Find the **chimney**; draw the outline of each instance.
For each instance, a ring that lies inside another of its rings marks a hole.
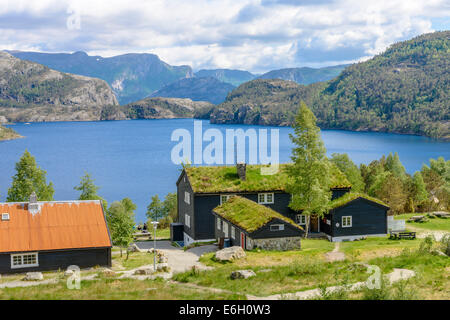
[[[245,181],[246,179],[246,163],[236,163],[237,173],[239,177],[242,181]]]
[[[29,212],[33,215],[34,215],[40,212],[40,207],[37,201],[37,196],[35,192],[33,191],[29,198],[28,209]]]

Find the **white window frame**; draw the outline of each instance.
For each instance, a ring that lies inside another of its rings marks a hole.
[[[299,225],[306,225],[306,215],[298,214],[296,216],[296,223]]]
[[[190,193],[186,191],[185,192],[185,197],[184,199],[185,203],[189,204],[190,206]]]
[[[228,230],[229,232],[228,224],[229,223],[225,222],[223,224],[223,229],[224,237],[227,238],[229,237],[229,233]]]
[[[217,218],[217,229],[220,230],[221,230],[221,220],[218,216]]]
[[[227,201],[232,197],[236,195],[234,194],[221,194],[220,197],[220,205],[221,205]],[[226,200],[224,202],[223,200],[223,196]]]
[[[284,231],[284,224],[273,224],[271,225],[270,226],[270,231]],[[272,227],[276,227],[274,226],[278,227],[277,229],[273,229]]]
[[[234,226],[231,226],[231,239],[235,240],[236,239],[235,234],[236,233],[235,228]]]
[[[189,229],[191,226],[191,222],[190,224],[191,220],[190,222],[190,216],[187,214],[185,214],[185,224]]]
[[[342,216],[341,221],[341,225],[343,228],[347,228],[352,227],[352,216]],[[348,222],[347,223],[347,218],[350,221]]]
[[[258,203],[261,204],[274,204],[274,193],[259,193],[258,196]],[[269,202],[268,199],[269,194],[272,198],[271,202],[270,200]],[[263,197],[263,201],[261,201],[261,196]]]
[[[38,267],[39,265],[38,253],[36,252],[32,252],[34,253],[27,253],[15,254],[11,254],[11,269],[28,268],[34,267]],[[25,264],[24,261],[24,257],[28,257],[26,256],[34,256],[35,258],[35,263],[31,263]],[[20,258],[20,264],[14,264],[15,257],[16,258]]]
[[[1,218],[2,221],[8,221],[10,220],[10,216],[9,213],[2,213]]]

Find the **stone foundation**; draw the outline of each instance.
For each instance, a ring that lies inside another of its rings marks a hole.
[[[255,239],[247,238],[247,249],[250,250],[255,249],[270,250],[283,251],[301,249],[301,241],[302,237],[287,237],[285,238],[275,238],[259,239]]]

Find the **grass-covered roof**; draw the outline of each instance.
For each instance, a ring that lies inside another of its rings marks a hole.
[[[239,180],[235,166],[213,166],[189,167],[185,169],[194,192],[199,193],[237,192],[276,191],[285,191],[287,182],[290,180],[285,168],[291,164],[281,164],[279,172],[273,175],[261,175],[261,170],[262,165],[247,165],[246,181]],[[347,188],[352,186],[345,176],[333,163],[331,166],[331,184],[330,188]]]
[[[356,199],[361,198],[374,202],[389,208],[387,204],[380,200],[376,198],[360,193],[354,193],[350,192],[330,202],[330,209],[334,209],[342,206]]]
[[[224,203],[213,210],[216,214],[220,216],[246,231],[250,233],[257,230],[271,221],[276,218],[286,222],[303,231],[303,229],[290,219],[271,209],[263,205],[261,205],[251,200],[238,196],[234,196]]]

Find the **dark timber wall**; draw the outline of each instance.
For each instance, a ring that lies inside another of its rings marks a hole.
[[[192,189],[187,178],[186,174],[184,172],[180,178],[177,188],[178,210],[178,216],[179,222],[184,224],[184,231],[191,237],[195,239],[195,226],[194,207],[194,198]],[[185,219],[185,214],[190,215],[190,228],[186,226]],[[185,203],[185,192],[189,192],[190,196],[190,204]]]
[[[250,234],[250,238],[255,239],[276,238],[295,237],[303,236],[304,232],[303,231],[279,219],[273,219],[273,220],[259,229]],[[284,224],[284,230],[278,231],[271,231],[270,228],[271,225],[276,225],[279,224]]]
[[[11,269],[11,254],[0,254],[0,274],[29,272],[38,271],[64,270],[71,265],[76,265],[82,268],[87,268],[97,266],[111,266],[111,248],[101,248],[97,249],[77,249],[54,251],[44,251],[38,252],[38,258],[39,266],[30,268]]]
[[[387,234],[387,211],[388,209],[378,204],[365,199],[360,198],[350,202],[344,206],[331,211],[333,217],[332,222],[332,237],[360,235],[381,234]],[[342,228],[342,216],[352,216],[352,227]],[[339,227],[336,227],[336,223],[339,223]]]

